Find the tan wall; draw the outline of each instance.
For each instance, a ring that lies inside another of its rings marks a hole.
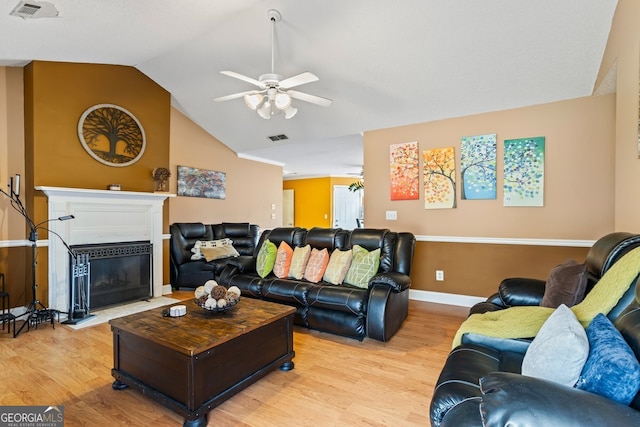
[[[615,166],[614,175],[616,181],[615,196],[615,229],[620,230],[639,230],[638,214],[640,207],[640,198],[635,196],[640,193],[640,165],[638,141],[638,114],[640,55],[640,3],[636,0],[619,0],[611,31],[595,87],[599,86],[604,77],[614,65],[617,71],[616,84]]]
[[[594,240],[614,230],[614,152],[612,143],[615,126],[615,95],[586,98],[369,132],[365,132],[365,215],[367,227],[413,232],[418,238],[412,275],[412,289],[478,296],[488,296],[496,291],[498,283],[505,277],[514,276],[545,278],[553,266],[567,259],[584,260],[587,248],[461,243],[444,243],[420,241],[425,236],[521,238]],[[425,210],[422,177],[420,201],[391,201],[389,194],[389,145],[418,140],[420,153],[429,148],[455,146],[459,171],[460,137],[496,133],[498,143],[497,200],[459,200],[456,209]],[[545,136],[545,182],[544,207],[503,207],[501,187],[504,139]],[[398,211],[398,221],[385,220],[385,210]],[[435,282],[435,270],[445,270],[445,282]]]
[[[170,200],[170,222],[201,222],[205,223],[236,222],[247,222],[258,224],[262,229],[273,228],[282,225],[282,167],[238,158],[235,153],[175,109],[171,111],[171,169],[174,176],[178,165],[226,172],[226,196],[225,200],[188,197],[175,197]],[[172,175],[170,192],[177,193],[177,180]]]
[[[368,227],[387,227],[392,229],[410,231],[417,235],[570,239],[595,239],[614,229],[614,154],[611,142],[615,133],[615,95],[597,96],[523,108],[367,132],[364,137],[365,191],[365,216]],[[425,210],[421,176],[421,200],[407,201],[391,201],[389,195],[389,145],[418,140],[420,156],[425,149],[452,146],[456,148],[457,171],[459,169],[461,137],[496,133],[498,143],[497,200],[458,200],[458,207],[454,209]],[[502,199],[503,153],[504,139],[542,136],[546,137],[544,207],[504,207]],[[385,220],[385,210],[397,210],[398,221]]]

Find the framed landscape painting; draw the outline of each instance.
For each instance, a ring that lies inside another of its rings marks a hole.
[[[219,199],[225,199],[226,195],[226,173],[184,166],[178,166],[177,183],[178,190],[176,195],[180,196],[197,197]]]

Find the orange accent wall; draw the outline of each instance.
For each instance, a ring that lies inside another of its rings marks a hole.
[[[333,204],[333,185],[349,185],[360,178],[328,177],[321,178],[312,178],[287,180],[283,182],[283,189],[290,189],[294,190],[294,225],[296,226],[310,229],[314,227],[331,227],[332,222]]]

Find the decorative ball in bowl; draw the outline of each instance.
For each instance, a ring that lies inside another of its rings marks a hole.
[[[199,286],[195,291],[195,303],[209,312],[224,312],[234,306],[239,302],[241,293],[240,289],[235,286],[229,288],[219,285],[213,280],[209,280],[203,286]]]

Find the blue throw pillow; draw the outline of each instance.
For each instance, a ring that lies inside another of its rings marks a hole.
[[[633,352],[620,333],[606,316],[598,314],[586,329],[590,347],[588,358],[575,387],[579,389],[601,395],[628,406],[640,388],[640,365]]]

